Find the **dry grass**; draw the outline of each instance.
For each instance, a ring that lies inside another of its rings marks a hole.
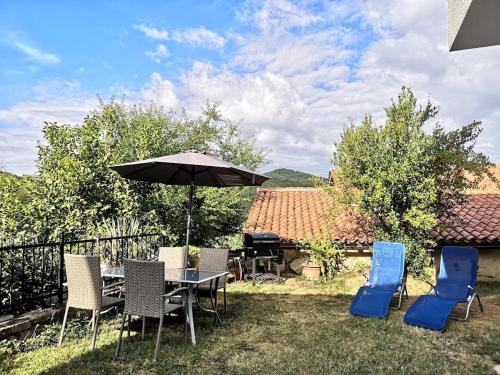
[[[441,334],[406,326],[402,321],[403,311],[392,311],[388,320],[363,319],[349,316],[348,307],[352,296],[363,282],[357,274],[347,272],[340,275],[332,282],[324,283],[293,279],[282,285],[262,285],[254,287],[249,284],[232,284],[229,290],[229,310],[223,327],[214,326],[210,318],[199,317],[197,328],[198,345],[183,347],[182,327],[173,323],[164,332],[158,363],[152,363],[155,327],[151,327],[144,342],[135,332],[129,340],[125,339],[124,352],[119,360],[114,360],[114,351],[118,334],[118,319],[105,320],[96,351],[88,350],[89,340],[69,341],[61,348],[51,347],[9,357],[0,366],[3,373],[26,374],[239,374],[265,373],[288,374],[334,374],[389,373],[422,374],[493,373],[492,366],[500,361],[500,284],[479,284],[486,309],[485,314],[473,316],[468,322],[450,322],[447,331]],[[412,298],[428,289],[425,284],[410,279],[409,287]],[[410,303],[404,303],[404,311]]]

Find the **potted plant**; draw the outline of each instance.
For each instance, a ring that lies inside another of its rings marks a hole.
[[[320,263],[316,260],[310,255],[309,255],[303,264],[302,273],[303,276],[311,280],[317,280],[320,278],[321,274],[321,267]]]
[[[188,262],[189,266],[194,268],[198,268],[199,260],[200,248],[196,246],[191,245],[189,246],[188,257]]]
[[[328,278],[332,278],[336,272],[344,266],[345,254],[344,250],[339,248],[335,242],[329,237],[321,237],[311,240],[307,240],[302,241],[302,245],[308,253],[308,256],[303,266],[302,274],[309,279],[318,280],[322,275]]]

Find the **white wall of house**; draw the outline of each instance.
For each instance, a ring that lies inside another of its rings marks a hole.
[[[448,0],[448,38],[450,51],[468,49],[496,45],[500,44],[500,0]]]

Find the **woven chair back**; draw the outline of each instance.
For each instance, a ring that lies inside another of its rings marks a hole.
[[[84,309],[95,309],[100,308],[102,301],[102,284],[100,266],[100,260],[98,256],[65,254],[64,256],[66,272],[68,288],[68,305],[75,308]]]
[[[126,314],[158,318],[162,316],[164,311],[164,300],[162,296],[164,293],[164,262],[133,260],[127,260],[124,260],[124,269],[125,302],[124,313]]]
[[[165,263],[165,269],[169,269],[184,268],[185,266],[185,256],[186,252],[184,247],[159,247],[159,253],[158,260]]]
[[[198,268],[201,271],[205,271],[222,272],[226,271],[228,259],[229,251],[228,249],[201,248],[200,251],[199,265]]]

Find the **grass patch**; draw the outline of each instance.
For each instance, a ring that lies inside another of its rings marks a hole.
[[[22,353],[10,353],[4,357],[0,366],[0,373],[12,374],[230,374],[274,373],[281,374],[331,374],[388,373],[423,374],[493,373],[492,366],[500,361],[500,283],[478,284],[486,310],[482,315],[475,315],[467,322],[450,321],[447,332],[441,334],[407,326],[402,321],[404,311],[390,311],[389,320],[362,319],[350,316],[348,310],[350,300],[363,281],[357,273],[345,271],[329,282],[314,282],[298,279],[290,279],[282,285],[270,285],[232,284],[229,289],[229,307],[223,327],[214,326],[210,317],[197,316],[197,347],[183,345],[182,325],[174,322],[164,329],[158,363],[152,363],[156,323],[152,324],[144,341],[140,341],[140,334],[133,332],[130,340],[125,337],[122,356],[115,361],[114,354],[118,335],[119,319],[109,318],[104,320],[95,352],[89,349],[90,339],[89,335],[71,337],[59,348],[51,346]],[[405,310],[416,296],[427,291],[427,285],[411,278],[409,282],[410,300],[402,305]]]

